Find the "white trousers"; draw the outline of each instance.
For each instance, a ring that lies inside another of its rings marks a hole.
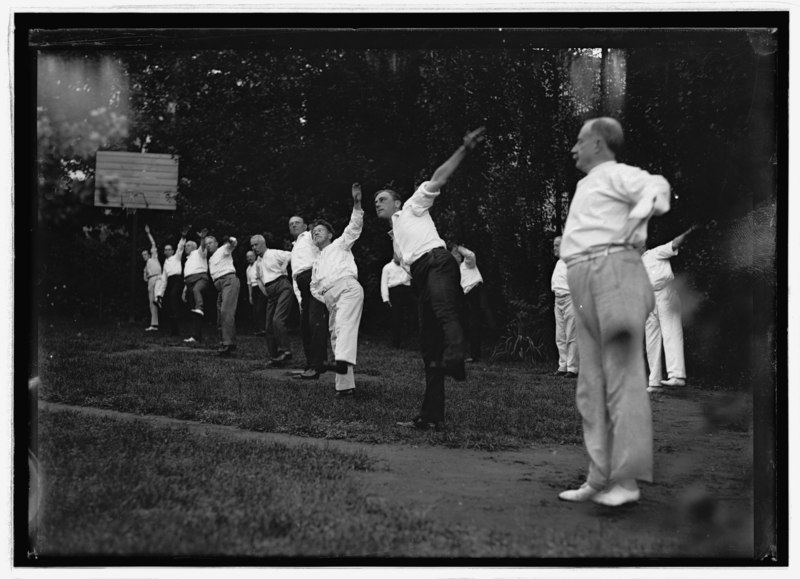
[[[158,311],[158,306],[154,303],[155,297],[155,290],[156,284],[160,276],[153,276],[148,279],[148,299],[151,316],[150,326],[159,326]]]
[[[324,301],[329,313],[329,329],[333,353],[335,361],[343,361],[355,366],[357,359],[357,350],[358,334],[363,307],[364,295],[363,288],[355,278],[349,277],[338,281],[323,295]],[[347,390],[355,387],[352,367],[350,367],[347,374],[336,374],[336,390]]]
[[[665,360],[668,378],[686,378],[683,332],[682,327],[680,298],[671,283],[655,292],[656,307],[648,316],[645,326],[646,350],[649,372],[648,383],[652,386],[659,386],[662,378],[662,360]]]
[[[577,343],[577,332],[571,296],[568,294],[564,296],[556,296],[554,310],[555,315],[556,331],[555,339],[559,355],[558,370],[578,373],[578,367],[579,361]]]

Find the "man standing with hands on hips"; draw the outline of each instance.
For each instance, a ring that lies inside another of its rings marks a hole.
[[[589,457],[588,475],[581,488],[560,492],[559,499],[575,502],[591,501],[612,507],[639,501],[640,495],[637,480],[652,482],[653,458],[652,416],[648,394],[643,386],[646,379],[643,348],[645,320],[654,307],[654,293],[636,245],[646,240],[648,218],[668,212],[670,205],[670,186],[664,178],[615,161],[624,141],[622,127],[614,118],[602,117],[587,121],[581,129],[572,152],[577,168],[587,175],[578,182],[563,233],[560,255],[567,265],[567,277],[576,315],[580,368],[576,391],[576,403],[583,420],[584,441]]]
[[[445,415],[444,377],[449,376],[458,381],[465,381],[465,343],[459,308],[461,299],[460,270],[439,234],[429,212],[442,187],[469,152],[482,141],[485,128],[482,127],[467,134],[461,147],[435,171],[430,180],[423,182],[404,204],[395,190],[381,189],[375,195],[376,215],[391,222],[394,251],[400,256],[402,265],[410,272],[419,301],[421,350],[425,367],[425,393],[420,413],[409,422],[397,422],[399,426],[415,428],[421,430],[437,430],[444,427]]]

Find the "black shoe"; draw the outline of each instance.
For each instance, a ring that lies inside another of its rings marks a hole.
[[[352,397],[354,396],[355,388],[351,388],[346,390],[336,391],[335,396],[337,398],[343,398]]]
[[[444,374],[451,377],[456,381],[461,382],[466,380],[466,375],[465,364],[463,360],[454,360],[444,362]]]
[[[567,371],[564,371],[558,370],[553,373],[553,376],[563,377],[567,375]]]
[[[320,375],[317,371],[313,369],[309,369],[300,374],[292,375],[293,379],[308,380],[317,380]]]
[[[418,416],[410,421],[401,421],[396,423],[397,426],[408,428],[413,428],[417,430],[428,431],[438,431],[444,428],[444,422],[433,422],[424,420],[422,417]]]
[[[224,345],[218,350],[219,356],[228,357],[232,356],[236,349],[236,345]]]
[[[574,372],[569,372],[569,371],[565,373],[565,377],[573,379],[578,377],[578,374]]]

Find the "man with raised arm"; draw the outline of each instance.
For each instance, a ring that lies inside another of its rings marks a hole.
[[[668,243],[645,251],[645,244],[641,245],[642,259],[655,293],[656,308],[648,315],[645,328],[647,361],[649,366],[648,391],[658,391],[665,387],[685,386],[686,374],[680,296],[673,286],[674,274],[669,260],[678,254],[678,250],[687,236],[695,228],[691,228]],[[662,380],[662,360],[666,362],[667,380]]]
[[[613,118],[603,117],[587,121],[583,126],[571,151],[577,168],[587,175],[578,182],[563,234],[559,255],[567,264],[567,278],[576,316],[580,364],[576,390],[576,403],[583,420],[584,441],[589,457],[587,479],[580,488],[559,493],[559,499],[575,502],[591,501],[613,507],[638,501],[640,496],[637,480],[652,482],[653,460],[652,418],[649,397],[643,385],[646,379],[643,348],[645,320],[654,306],[654,293],[636,245],[647,238],[647,224],[651,216],[666,213],[670,206],[670,186],[664,178],[615,161],[624,141],[621,124]]]
[[[197,233],[201,244],[191,240],[186,242],[185,247],[187,257],[184,267],[184,272],[185,295],[187,303],[191,311],[192,318],[190,332],[190,336],[183,341],[187,343],[194,343],[202,339],[202,330],[204,315],[204,299],[211,281],[209,277],[205,243],[206,228]]]
[[[337,397],[353,396],[355,388],[353,368],[357,361],[357,344],[364,297],[363,289],[358,280],[358,271],[352,252],[352,246],[360,236],[363,226],[362,192],[360,184],[354,182],[352,189],[353,207],[350,220],[342,235],[334,240],[335,233],[331,224],[323,220],[318,220],[313,224],[312,235],[315,243],[320,250],[319,256],[313,266],[310,287],[312,296],[326,305],[329,313],[329,328],[335,364],[335,388]]]
[[[238,243],[236,238],[231,235],[221,247],[214,236],[206,236],[205,241],[210,276],[217,291],[217,316],[222,338],[222,345],[218,352],[220,356],[231,356],[236,349],[236,336],[235,317],[240,290],[240,282],[233,262],[232,253]]]
[[[165,260],[163,266],[162,278],[163,282],[163,289],[160,295],[165,299],[158,301],[162,308],[162,317],[166,317],[169,321],[171,336],[179,336],[179,320],[181,304],[181,295],[183,287],[182,263],[181,262],[188,232],[188,227],[181,229],[181,237],[175,250],[171,244],[165,244],[164,249]]]
[[[156,242],[151,234],[149,226],[145,225],[144,229],[150,241],[151,245],[150,250],[143,250],[141,255],[145,264],[143,271],[143,279],[147,283],[148,291],[148,302],[151,316],[150,320],[150,324],[144,331],[159,331],[158,307],[156,302],[155,289],[159,277],[162,273],[162,268],[158,258],[158,251]]]
[[[439,234],[429,212],[442,187],[470,151],[482,141],[485,128],[481,127],[467,134],[461,147],[435,171],[430,180],[423,182],[406,202],[402,203],[398,193],[390,189],[380,189],[375,195],[376,215],[391,222],[394,251],[400,256],[402,265],[410,272],[418,298],[421,352],[425,366],[425,393],[420,413],[411,420],[397,425],[424,430],[443,429],[445,418],[445,402],[444,379],[447,374],[459,382],[465,380],[465,344],[459,309],[461,289],[459,268]]]

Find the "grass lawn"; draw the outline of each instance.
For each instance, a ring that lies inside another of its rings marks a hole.
[[[236,358],[218,358],[213,348],[217,340],[207,340],[209,349],[185,349],[180,339],[145,334],[139,326],[94,326],[83,323],[78,327],[62,321],[43,324],[40,329],[40,397],[47,401],[94,406],[135,413],[152,414],[239,426],[244,429],[367,442],[392,442],[419,439],[421,434],[395,426],[396,421],[409,419],[418,413],[424,390],[422,359],[415,350],[395,350],[385,340],[362,336],[359,345],[359,363],[356,369],[357,396],[353,399],[334,399],[333,373],[326,373],[316,382],[299,381],[267,367],[263,339],[242,334]],[[425,435],[430,443],[463,448],[517,448],[542,442],[581,444],[580,418],[574,404],[574,381],[552,376],[552,369],[504,365],[470,364],[467,383],[446,382],[447,431]],[[302,363],[302,347],[293,335],[296,366]]]
[[[444,521],[400,500],[377,500],[364,484],[364,474],[380,474],[369,453],[344,451],[308,444],[286,446],[272,442],[232,440],[217,434],[197,435],[182,427],[167,427],[61,411],[40,413],[39,438],[43,496],[37,547],[40,557],[170,557],[237,557],[263,564],[264,558],[301,557],[337,558],[514,558],[675,556],[687,534],[660,528],[665,507],[684,482],[674,474],[652,492],[653,499],[630,515],[592,516],[550,498],[556,494],[547,477],[561,482],[584,471],[583,456],[566,470],[537,459],[530,467],[542,494],[519,498],[538,503],[511,510],[510,518],[533,512],[543,519],[524,524],[525,534],[472,522]],[[267,367],[263,339],[242,334],[236,358],[218,358],[213,339],[205,348],[186,348],[179,339],[144,333],[139,325],[97,325],[61,320],[43,323],[40,329],[39,397],[46,401],[191,420],[258,431],[369,443],[397,443],[401,446],[424,445],[451,455],[449,448],[472,449],[482,456],[502,450],[524,450],[528,454],[547,444],[573,452],[582,446],[580,419],[574,404],[574,381],[552,376],[552,369],[505,363],[470,365],[467,383],[447,382],[447,430],[424,434],[395,426],[395,422],[415,415],[424,389],[422,363],[416,351],[391,349],[384,338],[361,336],[356,398],[335,399],[332,373],[315,382],[298,381]],[[748,477],[736,470],[747,466],[746,456],[737,456],[726,479],[732,501],[748,495]],[[727,426],[742,435],[729,446],[736,453],[748,430],[747,411]],[[676,453],[672,445],[656,440],[659,453]],[[294,335],[294,354],[302,360],[300,343]],[[727,456],[714,456],[719,469]],[[531,493],[530,482],[520,492]]]

